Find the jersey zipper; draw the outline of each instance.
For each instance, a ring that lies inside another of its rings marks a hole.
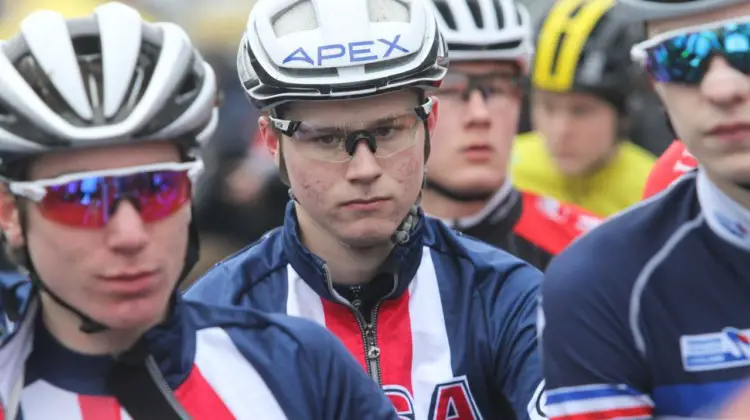
[[[187,420],[192,419],[182,406],[176,399],[172,390],[167,383],[152,356],[148,356],[146,360],[146,367],[149,374],[162,394],[172,407],[177,415],[182,419]]]
[[[364,354],[367,373],[378,385],[382,385],[382,378],[380,366],[380,362],[381,350],[378,345],[377,338],[377,318],[378,310],[382,302],[391,296],[397,290],[398,284],[398,276],[394,274],[394,285],[393,289],[379,300],[373,307],[370,314],[371,323],[367,323],[362,315],[359,307],[361,304],[358,294],[361,289],[360,285],[355,287],[355,298],[352,303],[344,299],[334,291],[331,276],[326,264],[323,266],[326,279],[326,283],[330,293],[334,296],[337,301],[350,309],[354,315],[361,333],[364,345]],[[353,302],[360,302],[359,305],[354,305]]]

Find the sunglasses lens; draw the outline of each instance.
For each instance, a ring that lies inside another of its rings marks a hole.
[[[124,199],[132,203],[139,212],[144,222],[153,222],[170,216],[183,206],[191,197],[191,183],[186,171],[156,171],[123,176],[101,177],[91,177],[45,188],[46,194],[39,206],[41,214],[48,219],[65,225],[77,227],[99,228],[105,225],[120,201]]]
[[[724,57],[731,66],[745,74],[750,74],[750,24],[731,24],[718,29],[685,34],[673,37],[647,50],[647,59],[646,68],[655,80],[661,82],[691,84],[699,84],[708,70],[712,58],[717,55]]]
[[[670,82],[692,84],[700,83],[715,50],[711,45],[711,41],[701,34],[689,34],[673,38],[649,50],[647,68],[655,80],[662,82]]]

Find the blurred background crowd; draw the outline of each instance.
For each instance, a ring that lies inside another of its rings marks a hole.
[[[219,129],[204,158],[207,170],[197,188],[196,215],[201,232],[202,259],[190,277],[199,276],[221,259],[257,240],[267,231],[281,224],[284,206],[288,199],[287,189],[278,178],[273,161],[257,138],[256,133],[259,111],[253,108],[245,98],[238,81],[235,64],[237,48],[249,12],[255,0],[120,0],[139,9],[150,20],[171,21],[184,27],[218,74],[223,96]],[[673,139],[659,101],[651,91],[645,77],[636,77],[628,103],[628,129],[627,138],[655,155],[661,154]],[[0,0],[0,40],[17,31],[21,19],[31,11],[40,8],[57,10],[68,16],[87,14],[102,1],[94,0]],[[540,22],[548,8],[556,0],[522,0],[529,8],[535,22]],[[528,110],[528,101],[525,101],[525,109],[519,127],[519,134],[533,130]],[[617,48],[631,48],[619,44]]]

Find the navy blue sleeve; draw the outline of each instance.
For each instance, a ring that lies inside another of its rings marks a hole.
[[[653,402],[647,394],[648,370],[642,357],[635,346],[629,323],[629,305],[634,279],[630,279],[635,263],[627,259],[609,235],[598,235],[597,240],[582,240],[555,258],[545,273],[539,317],[544,374],[546,382],[547,414],[552,419],[649,418],[653,412]]]
[[[496,389],[501,390],[513,407],[518,420],[532,420],[545,418],[541,405],[544,385],[542,375],[537,338],[536,320],[539,286],[542,276],[538,270],[528,265],[522,264],[512,270],[505,278],[490,282],[484,291],[495,336],[493,347],[496,351],[495,369]]]
[[[327,420],[342,419],[374,420],[399,419],[391,402],[383,393],[380,388],[366,373],[341,342],[327,330],[315,324],[314,328],[310,328],[306,333],[309,337],[315,337],[315,345],[307,347],[307,359],[310,364],[309,368],[316,372],[317,381],[314,385],[323,401],[323,418]]]

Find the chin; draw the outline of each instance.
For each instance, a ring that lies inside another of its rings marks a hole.
[[[465,182],[456,182],[447,185],[448,190],[465,195],[491,195],[498,191],[502,187],[504,180],[503,178],[497,179],[492,179],[485,178],[481,179],[475,179]]]
[[[576,162],[568,162],[562,161],[557,164],[558,169],[563,175],[571,177],[575,176],[579,176],[584,174],[588,172],[588,168],[583,165],[579,164]]]
[[[353,248],[371,248],[391,243],[391,237],[398,226],[390,222],[374,221],[370,220],[357,223],[362,226],[351,226],[346,232],[342,232],[339,236],[339,240],[345,244]]]
[[[141,298],[122,300],[111,302],[106,306],[97,311],[103,314],[95,319],[113,329],[127,330],[149,328],[159,323],[163,318],[170,300],[157,295],[150,295]]]
[[[721,157],[718,159],[706,159],[702,161],[707,170],[714,173],[722,178],[730,180],[734,182],[746,184],[750,183],[750,153],[739,153]]]

